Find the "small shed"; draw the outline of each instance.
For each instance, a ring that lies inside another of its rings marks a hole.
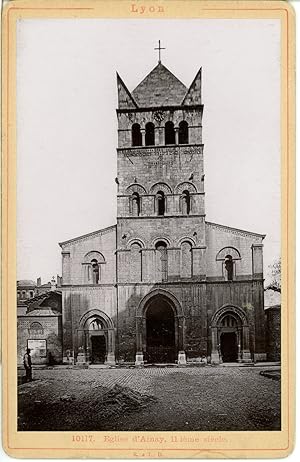
[[[33,365],[54,365],[62,362],[62,311],[61,292],[57,291],[49,291],[28,300],[26,313],[18,315],[18,340],[17,344],[18,352],[18,364],[22,364],[24,354],[27,348],[31,348],[32,361]]]

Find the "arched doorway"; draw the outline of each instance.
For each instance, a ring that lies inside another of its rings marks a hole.
[[[86,363],[91,365],[108,364],[115,364],[115,335],[113,323],[109,317],[102,311],[95,309],[90,311],[89,311],[83,315],[80,321],[79,328],[77,331],[77,340],[78,348],[84,355]]]
[[[174,312],[167,299],[161,296],[156,296],[151,299],[146,309],[146,358],[148,363],[171,363],[175,362],[175,321]]]
[[[230,362],[250,362],[251,358],[249,346],[249,327],[246,315],[242,309],[238,307],[229,305],[225,305],[218,310],[217,311],[212,318],[211,325],[211,343],[212,347],[211,354],[211,362],[216,364]]]
[[[237,362],[239,358],[238,343],[240,337],[239,332],[241,329],[241,323],[238,318],[231,314],[226,314],[219,320],[220,330],[220,350],[222,362]]]
[[[148,363],[174,363],[178,357],[178,364],[186,364],[186,360],[184,348],[185,343],[184,339],[185,323],[185,319],[181,305],[175,296],[167,290],[158,288],[153,290],[144,297],[137,308],[136,315],[136,360],[135,364],[138,366],[143,365],[145,360]]]
[[[95,317],[90,319],[88,326],[88,344],[90,364],[104,364],[106,359],[107,351],[107,336],[106,329],[104,329],[104,325],[102,319]]]

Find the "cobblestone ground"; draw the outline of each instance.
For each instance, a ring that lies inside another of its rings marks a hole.
[[[94,369],[84,370],[65,369],[33,370],[33,382],[18,386],[18,430],[89,430],[93,431],[108,430],[181,430],[280,430],[280,382],[260,375],[260,367],[206,367],[195,368]],[[122,387],[127,387],[135,392],[152,396],[156,400],[135,409],[111,406],[101,398],[117,384]]]

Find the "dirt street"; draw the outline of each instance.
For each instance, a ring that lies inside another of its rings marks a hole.
[[[260,374],[265,368],[255,367],[207,367],[123,369],[97,369],[79,370],[58,368],[33,371],[33,382],[20,385],[18,389],[18,430],[49,430],[88,430],[92,431],[109,430],[155,430],[159,431],[210,430],[280,430],[280,381]]]

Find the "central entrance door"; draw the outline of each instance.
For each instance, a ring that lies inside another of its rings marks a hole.
[[[175,363],[175,324],[174,311],[168,302],[163,297],[157,296],[150,302],[146,312],[146,350],[148,363]]]
[[[238,354],[237,337],[235,332],[225,332],[221,334],[221,353],[223,362],[236,362],[238,359]]]
[[[106,340],[104,335],[93,335],[95,336],[91,336],[91,344],[92,348],[91,355],[91,363],[94,364],[104,364],[105,360],[106,352]]]

